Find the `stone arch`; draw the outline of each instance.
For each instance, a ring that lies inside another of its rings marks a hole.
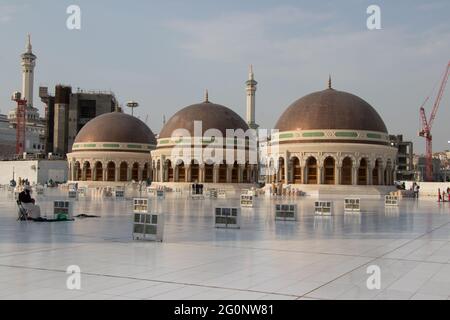
[[[342,154],[338,159],[338,166],[342,166],[345,159],[349,159],[351,162],[352,167],[356,166],[357,162],[357,161],[354,155],[350,154]]]
[[[368,177],[368,164],[369,166],[368,159],[364,157],[360,159],[358,173],[358,185],[367,185]]]
[[[248,183],[250,182],[251,174],[248,174],[249,167],[249,163],[247,161],[243,167],[242,178],[242,182],[244,183]]]
[[[269,157],[268,160],[268,164],[266,174],[268,176],[269,180],[269,182],[274,182],[276,179],[276,174],[275,176],[276,171],[275,164],[273,157]]]
[[[149,176],[149,164],[147,161],[143,166],[142,176],[142,180],[144,181],[148,180]]]
[[[119,181],[124,182],[128,181],[128,163],[124,161],[120,163],[119,172]]]
[[[384,175],[384,179],[385,185],[391,185],[394,183],[393,170],[393,163],[392,159],[388,158],[386,162],[386,165],[384,171],[383,170]]]
[[[131,180],[138,181],[139,181],[139,171],[140,167],[139,163],[135,162],[136,163],[133,163],[131,171]]]
[[[109,161],[107,165],[107,175],[106,179],[108,182],[112,182],[116,180],[116,165],[113,161]]]
[[[197,182],[197,184],[200,180],[200,168],[199,164],[197,160],[193,159],[192,161],[191,159],[191,163],[190,167],[191,173],[190,172],[191,178],[191,182]]]
[[[291,158],[292,166],[292,173],[293,177],[292,177],[294,185],[295,184],[301,184],[302,182],[302,169],[299,157],[295,156]]]
[[[74,174],[74,180],[76,181],[80,181],[82,178],[82,172],[81,165],[79,161],[76,161],[74,164],[73,170]]]
[[[83,165],[83,169],[85,172],[84,182],[85,181],[92,181],[92,169],[91,165],[89,161],[85,161]]]
[[[336,176],[335,167],[336,161],[334,157],[330,156],[329,156],[324,159],[323,165],[324,169],[324,184],[330,185],[334,185],[335,183]]]
[[[236,160],[232,166],[231,171],[231,182],[234,183],[238,183],[239,181],[239,167]]]
[[[309,184],[317,184],[318,182],[318,173],[317,175],[318,163],[316,157],[312,156],[311,156],[306,159],[306,176],[307,180],[306,183]]]
[[[372,184],[375,185],[380,185],[381,183],[380,178],[381,180],[380,171],[381,173],[382,161],[381,159],[376,159],[374,162],[374,164],[372,172]]]
[[[277,160],[278,162],[278,171],[277,169],[278,177],[278,181],[276,182],[286,183],[285,176],[285,170],[286,170],[285,166],[285,162],[284,157],[279,156]]]
[[[167,172],[167,178],[166,178],[168,182],[174,182],[174,169],[172,163],[173,162],[169,159],[168,158],[165,162],[165,164]]]
[[[103,181],[103,165],[101,161],[97,161],[95,165],[95,181]]]
[[[211,163],[206,163],[205,166],[205,183],[213,183],[214,181],[214,165]]]
[[[185,166],[184,161],[180,160],[177,160],[176,164],[177,178],[177,182],[185,182],[186,180],[186,170]]]
[[[352,185],[352,181],[353,173],[352,175],[353,167],[353,162],[354,162],[352,158],[348,156],[347,156],[342,160],[341,179],[341,184],[344,185]]]
[[[218,182],[221,183],[227,183],[227,172],[228,168],[225,162],[225,161],[219,165],[219,171]]]

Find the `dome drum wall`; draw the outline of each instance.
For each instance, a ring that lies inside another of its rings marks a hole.
[[[386,146],[351,143],[309,143],[297,144],[290,144],[280,145],[277,153],[270,154],[267,161],[268,167],[266,178],[266,183],[282,182],[288,184],[320,184],[347,185],[392,185],[394,181],[396,165],[395,163],[397,152],[396,148]],[[309,162],[312,158],[315,163],[313,167]],[[327,180],[326,170],[330,171]],[[328,163],[328,168],[326,159],[331,159]],[[347,174],[348,180],[344,179]],[[366,168],[361,172],[362,167]]]
[[[81,185],[85,185],[90,187],[99,186],[106,186],[110,187],[126,185],[133,181],[137,182],[146,181],[152,177],[151,166],[151,159],[148,153],[124,152],[112,152],[95,151],[91,152],[74,152],[68,155],[69,173],[71,182],[77,182]]]

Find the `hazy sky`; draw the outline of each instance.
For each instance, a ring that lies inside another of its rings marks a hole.
[[[21,89],[20,54],[24,52],[26,35],[31,32],[34,52],[38,57],[35,78],[35,105],[43,110],[37,91],[38,85],[48,85],[53,93],[55,84],[69,84],[76,88],[114,91],[122,104],[131,98],[142,104],[137,113],[143,121],[148,116],[148,124],[156,133],[161,129],[163,115],[169,117],[182,107],[202,101],[205,88],[209,89],[210,100],[228,106],[245,117],[245,83],[249,64],[253,64],[259,85],[257,93],[257,121],[263,128],[272,128],[281,114],[292,102],[308,93],[326,88],[329,73],[333,76],[333,88],[357,94],[374,106],[385,121],[390,133],[401,133],[415,142],[415,151],[423,152],[424,142],[416,136],[420,126],[418,109],[423,101],[438,84],[450,56],[450,1],[367,1],[359,0],[337,1],[267,1],[257,0],[221,1],[205,0],[143,1],[134,0],[122,1],[100,0],[80,1],[42,0],[36,1],[0,0],[0,110],[4,113],[11,109],[10,93]],[[449,149],[450,83],[434,125],[434,150]],[[371,3],[381,6],[382,30],[369,31],[366,26],[366,9]],[[80,5],[82,12],[82,25],[79,31],[66,29],[66,8],[72,4]],[[427,112],[432,109],[429,102]]]

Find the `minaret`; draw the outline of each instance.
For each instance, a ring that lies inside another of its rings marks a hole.
[[[247,82],[246,80],[247,102],[247,113],[246,117],[247,123],[251,129],[256,129],[259,127],[255,122],[255,95],[257,88],[257,83],[254,79],[254,78],[253,68],[251,64],[249,72],[249,78]]]
[[[31,37],[32,36],[28,35],[28,39],[26,47],[26,52],[21,55],[22,60],[21,64],[22,68],[22,91],[23,99],[27,101],[27,107],[33,107],[33,93],[34,75],[35,61],[37,57],[32,53]]]

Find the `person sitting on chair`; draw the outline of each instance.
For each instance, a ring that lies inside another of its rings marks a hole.
[[[28,214],[28,218],[32,219],[32,220],[36,219],[40,219],[41,215],[40,207],[36,205],[35,204],[35,199],[31,198],[31,188],[29,185],[25,185],[23,190],[19,195],[18,199],[21,203],[24,208],[26,209]]]

